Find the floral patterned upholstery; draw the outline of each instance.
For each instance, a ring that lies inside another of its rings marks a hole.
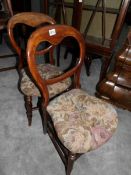
[[[64,93],[50,102],[47,108],[47,110],[50,115],[52,119],[58,136],[61,141],[65,147],[69,150],[74,153],[84,153],[97,148],[109,140],[113,134],[117,127],[118,120],[117,118],[117,114],[113,106],[102,100],[92,96],[88,95],[85,91],[78,89],[74,89],[70,91],[65,93]]]
[[[40,96],[40,93],[38,89],[35,85],[27,75],[25,70],[23,70],[22,73],[21,85],[20,86],[21,90],[25,95],[30,96]],[[39,64],[38,66],[38,70],[43,79],[49,79],[57,76],[63,73],[59,68],[53,65],[49,64]],[[48,86],[49,94],[50,98],[54,96],[67,89],[71,84],[71,80],[72,79],[68,78],[66,80],[56,83],[52,85],[50,85]]]

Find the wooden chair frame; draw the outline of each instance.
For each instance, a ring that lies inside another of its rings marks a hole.
[[[84,60],[85,54],[85,45],[84,40],[80,33],[75,29],[69,26],[63,25],[56,25],[52,26],[48,26],[39,29],[32,34],[28,42],[27,49],[27,59],[30,72],[40,91],[42,97],[41,108],[43,116],[43,121],[44,125],[43,125],[45,134],[47,131],[53,143],[63,162],[65,166],[66,171],[66,175],[70,175],[72,170],[74,161],[82,154],[74,154],[70,152],[67,148],[65,148],[58,138],[56,133],[50,116],[48,112],[47,113],[47,108],[49,101],[49,94],[47,86],[56,83],[65,79],[69,77],[73,76],[73,84],[72,84],[74,88],[80,88],[80,71]],[[49,51],[52,47],[54,48],[65,38],[70,36],[72,37],[78,42],[80,49],[80,54],[77,62],[75,66],[74,67],[63,74],[55,78],[46,80],[42,79],[39,73],[38,72],[36,65],[36,60],[35,55],[36,49],[39,44],[40,43],[44,41],[48,41],[51,45],[47,48],[45,52],[48,50]],[[49,31],[53,29],[54,31],[55,29],[55,34],[52,36],[49,35]]]
[[[51,24],[51,25],[55,24],[55,20],[52,18],[44,14],[35,12],[23,12],[15,15],[9,20],[8,25],[8,34],[13,47],[16,51],[18,55],[18,71],[21,81],[21,72],[24,67],[27,66],[26,62],[25,53],[23,53],[23,50],[19,45],[15,39],[14,34],[14,29],[19,23],[21,26],[26,25],[34,28],[38,28],[42,26],[43,25]],[[38,105],[34,107],[32,105],[32,96],[28,96],[24,95],[25,106],[28,120],[28,125],[30,126],[32,122],[32,110],[38,109]],[[43,53],[38,51],[36,54],[39,55],[43,54]],[[24,37],[24,40],[26,43],[25,39]],[[25,46],[26,48],[26,44],[25,42]]]

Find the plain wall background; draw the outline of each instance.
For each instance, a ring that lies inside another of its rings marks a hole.
[[[32,11],[39,12],[40,12],[40,0],[31,0],[31,7]]]

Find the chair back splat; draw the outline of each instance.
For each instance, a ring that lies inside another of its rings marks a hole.
[[[98,148],[110,139],[117,127],[117,114],[114,108],[109,104],[102,100],[95,97],[90,96],[84,90],[80,89],[80,74],[82,65],[84,60],[85,52],[85,43],[83,38],[79,31],[74,28],[70,26],[64,25],[52,25],[43,27],[35,31],[31,36],[28,41],[27,48],[27,60],[30,73],[38,88],[40,92],[42,100],[41,105],[44,132],[48,134],[52,141],[63,162],[65,166],[66,171],[66,175],[70,175],[73,167],[74,161],[82,154]],[[56,76],[46,78],[42,77],[38,69],[37,64],[36,58],[35,54],[40,43],[47,42],[50,44],[43,52],[44,53],[53,49],[59,45],[62,41],[69,37],[73,38],[78,44],[79,52],[77,60],[73,67],[71,67],[62,73]],[[54,87],[59,89],[62,85],[57,84],[61,82],[71,78],[72,86],[68,87],[62,92],[58,95],[50,99],[50,87],[54,85]]]
[[[21,25],[23,27],[25,25],[33,28],[37,28],[43,25],[48,24],[55,24],[55,22],[52,18],[47,15],[41,13],[33,12],[21,12],[23,13],[19,13],[15,15],[9,20],[8,25],[8,32],[10,39],[11,43],[13,47],[16,51],[19,57],[19,61],[18,68],[23,68],[23,64],[22,66],[24,60],[23,57],[22,53],[22,49],[17,42],[14,35],[14,30],[17,25]],[[25,41],[26,36],[26,32],[25,29],[21,28],[24,30],[22,30],[24,39],[24,42],[28,42],[27,41],[27,40]],[[25,44],[26,47],[26,43]]]
[[[75,79],[75,84],[74,84],[76,88],[80,87],[80,81],[79,83],[80,77],[80,70],[84,59],[85,49],[84,41],[79,32],[74,29],[74,28],[64,25],[54,25],[52,26],[47,26],[46,28],[42,28],[38,30],[32,35],[30,40],[29,40],[27,48],[28,52],[27,53],[29,68],[36,82],[37,82],[40,89],[42,95],[45,100],[45,106],[47,106],[49,99],[48,91],[47,86],[58,82],[63,80],[74,75]],[[65,37],[73,37],[78,43],[80,47],[80,56],[76,66],[70,70],[58,77],[44,81],[43,80],[39,74],[36,67],[35,55],[37,46],[42,42],[46,41],[50,43],[51,45],[49,50],[53,47],[58,45]],[[52,37],[50,33],[52,31],[53,31],[54,31],[54,35]]]

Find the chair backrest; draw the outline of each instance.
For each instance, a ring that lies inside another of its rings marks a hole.
[[[67,78],[72,76],[74,81],[73,82],[74,87],[79,88],[80,86],[80,72],[82,64],[84,60],[85,52],[85,43],[83,38],[81,34],[74,28],[70,26],[64,25],[52,25],[54,26],[49,25],[51,26],[46,26],[35,31],[30,37],[27,44],[27,60],[30,72],[38,87],[40,91],[42,96],[44,99],[44,103],[45,107],[46,107],[49,101],[49,95],[47,86],[51,84],[53,84],[63,80]],[[45,80],[41,78],[41,77],[37,69],[36,63],[36,57],[35,55],[38,45],[43,42],[47,42],[51,45],[47,47],[49,48],[45,48],[45,52],[46,52],[55,47],[62,42],[62,40],[66,38],[66,37],[70,37],[76,40],[78,44],[80,51],[79,53],[79,57],[75,66],[66,72],[59,76],[52,79]]]
[[[12,45],[16,51],[19,56],[21,55],[21,49],[17,42],[16,41],[14,35],[14,29],[18,24],[22,24],[32,27],[36,28],[41,26],[39,25],[50,24],[55,24],[55,20],[47,15],[41,13],[33,12],[21,12],[23,13],[19,13],[15,15],[9,20],[8,25],[8,34]]]

